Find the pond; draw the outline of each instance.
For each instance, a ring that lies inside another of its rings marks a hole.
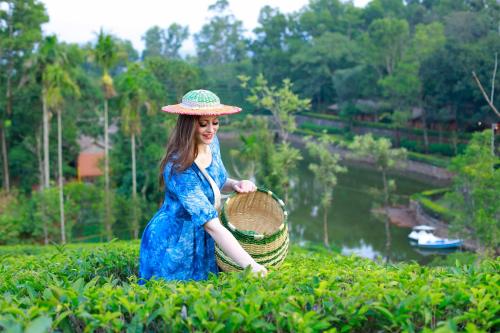
[[[350,163],[346,163],[349,172],[339,175],[338,184],[334,190],[332,206],[328,212],[328,233],[330,244],[340,249],[343,254],[355,254],[368,258],[384,257],[388,256],[395,261],[404,261],[415,260],[421,263],[428,263],[435,254],[428,252],[419,251],[410,245],[407,237],[411,229],[390,225],[391,241],[390,254],[386,249],[386,236],[384,223],[376,219],[371,212],[374,200],[373,196],[370,192],[370,188],[383,189],[381,174],[369,166]],[[292,176],[291,203],[288,208],[291,227],[291,239],[297,242],[309,241],[323,244],[323,213],[320,207],[320,197],[315,189],[313,174],[309,171],[308,166],[311,161],[306,151],[302,150],[303,159],[300,164],[298,170]],[[390,178],[396,180],[396,191],[401,203],[407,203],[411,194],[425,190],[435,188],[441,185],[429,179],[425,180],[401,174],[391,174]],[[238,147],[239,143],[237,139],[225,139],[220,140],[222,157],[230,176],[234,178],[234,171],[229,154],[230,149]]]

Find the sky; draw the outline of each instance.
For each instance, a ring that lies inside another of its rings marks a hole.
[[[194,54],[194,44],[191,36],[200,30],[203,24],[207,22],[209,17],[208,8],[216,0],[143,0],[139,1],[121,0],[40,0],[45,4],[50,21],[42,27],[45,34],[56,34],[61,41],[80,44],[95,40],[96,34],[102,26],[105,32],[113,34],[122,39],[129,39],[136,49],[141,52],[145,46],[142,37],[149,28],[156,25],[164,29],[174,22],[189,27],[191,38],[184,43],[181,54]],[[288,13],[299,10],[309,2],[308,0],[229,0],[230,9],[237,19],[242,20],[245,29],[250,32],[258,25],[257,19],[261,8],[267,5],[279,8],[281,12]],[[354,0],[355,6],[364,6],[370,0]]]

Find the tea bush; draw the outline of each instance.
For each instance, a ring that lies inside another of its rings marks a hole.
[[[11,332],[33,331],[84,332],[200,331],[217,332],[314,332],[327,330],[331,332],[420,331],[494,331],[499,329],[499,259],[487,260],[478,265],[430,268],[411,263],[384,266],[358,257],[347,257],[322,250],[312,251],[293,246],[283,266],[279,269],[270,271],[267,277],[259,279],[246,272],[215,275],[202,282],[167,282],[162,280],[150,281],[144,286],[137,285],[138,242],[116,242],[111,244],[89,245],[72,245],[64,247],[45,247],[35,255],[24,255],[22,250],[15,252],[13,248],[3,251],[0,263],[0,330]]]

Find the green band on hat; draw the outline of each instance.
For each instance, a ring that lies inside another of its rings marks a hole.
[[[192,90],[185,94],[182,99],[181,106],[192,109],[208,109],[217,108],[221,106],[219,97],[210,91],[206,90]]]

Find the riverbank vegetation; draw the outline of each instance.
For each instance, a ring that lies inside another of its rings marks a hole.
[[[246,331],[260,331],[264,332],[287,331],[313,332],[328,330],[332,332],[351,331],[393,331],[458,332],[495,331],[498,324],[499,260],[486,260],[479,264],[443,266],[431,268],[412,263],[393,265],[381,265],[366,259],[342,256],[314,247],[305,250],[294,245],[280,270],[272,270],[264,280],[253,277],[247,272],[224,274],[202,282],[178,282],[152,281],[144,286],[137,285],[138,241],[101,244],[75,244],[63,246],[33,247],[0,247],[0,296],[0,327],[7,331],[91,331],[98,330],[121,331],[162,331],[205,330],[217,332]]]
[[[412,195],[411,199],[417,201],[425,212],[434,218],[449,224],[451,233],[460,237],[473,240],[478,251],[482,253],[490,251],[498,253],[500,245],[499,240],[500,194],[499,190],[500,178],[499,158],[491,154],[491,132],[486,131],[482,133],[475,133],[464,153],[452,159],[450,168],[455,174],[451,188],[426,191]]]
[[[450,157],[463,152],[466,144],[459,144],[456,152],[452,145],[447,143],[430,143],[428,149],[428,153],[424,153],[423,148],[418,140],[401,139],[398,147],[407,149],[407,153],[408,159],[432,165],[446,169],[450,161]],[[318,135],[319,132],[324,131],[332,135],[337,143],[348,142],[352,141],[356,133],[346,128],[342,128],[324,125],[320,125],[306,121],[302,121],[298,126],[297,134],[314,135]],[[397,147],[394,138],[375,132],[374,136],[378,138],[386,138],[390,139],[394,146]],[[370,125],[365,126],[365,132],[372,133],[370,129]]]

